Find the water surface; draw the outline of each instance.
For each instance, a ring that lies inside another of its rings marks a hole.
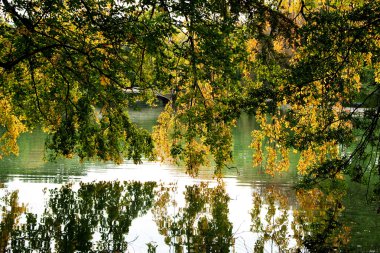
[[[76,159],[63,159],[52,162],[43,161],[45,134],[39,131],[25,134],[19,139],[20,155],[16,157],[7,157],[0,161],[0,174],[2,214],[0,251],[27,252],[33,250],[40,252],[221,252],[273,252],[303,250],[326,252],[336,250],[346,250],[364,252],[378,252],[380,247],[380,217],[366,195],[365,187],[350,183],[324,186],[328,191],[317,189],[296,191],[293,187],[298,179],[295,169],[273,178],[251,167],[250,132],[256,126],[252,116],[243,114],[234,131],[234,142],[233,147],[234,163],[223,171],[224,177],[222,181],[214,179],[212,168],[202,168],[197,178],[189,177],[181,167],[150,162],[137,165],[127,161],[120,165],[90,161],[81,163]],[[151,130],[162,108],[131,111],[131,118],[141,126]],[[296,163],[296,157],[292,157],[292,162]]]

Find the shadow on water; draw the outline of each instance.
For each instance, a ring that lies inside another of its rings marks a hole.
[[[227,193],[225,184],[221,181],[212,186],[207,182],[186,186],[183,192],[179,192],[176,184],[167,184],[152,182],[116,182],[103,182],[81,183],[76,185],[70,184],[46,192],[46,203],[42,213],[31,213],[24,204],[19,203],[17,190],[6,194],[2,199],[0,234],[0,252],[129,252],[133,243],[127,238],[134,220],[148,213],[152,215],[157,230],[161,237],[161,241],[146,241],[144,252],[323,252],[349,251],[350,227],[342,224],[340,220],[344,207],[342,203],[344,192],[342,187],[329,186],[324,189],[296,190],[296,203],[276,187],[268,187],[260,193],[253,193],[250,212],[250,231],[246,231],[253,244],[245,245],[245,251],[239,251],[236,244],[239,235],[234,231],[229,212],[231,198]],[[162,251],[163,244],[167,246],[166,250]],[[159,245],[161,251],[157,251]]]

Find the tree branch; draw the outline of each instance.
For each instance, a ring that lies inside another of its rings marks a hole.
[[[16,24],[19,23],[16,21],[18,21],[23,25],[30,31],[34,31],[34,26],[30,20],[22,16],[18,13],[17,12],[15,6],[11,5],[8,1],[9,0],[2,0],[3,3],[5,8],[5,11],[9,12],[12,16],[12,17]]]
[[[18,64],[23,61],[29,59],[33,56],[39,53],[40,53],[56,48],[66,48],[74,50],[83,54],[84,52],[74,47],[64,44],[53,44],[38,48],[32,51],[27,52],[19,57],[13,60],[5,62],[0,62],[0,67],[2,67],[4,69],[9,71],[10,70]]]

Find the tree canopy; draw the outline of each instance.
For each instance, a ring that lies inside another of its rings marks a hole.
[[[77,154],[81,159],[92,158],[121,162],[125,157],[139,163],[142,158],[178,161],[184,161],[189,173],[196,174],[200,166],[207,164],[211,155],[214,161],[217,174],[231,159],[231,131],[242,111],[254,112],[261,128],[252,132],[255,166],[262,166],[271,175],[289,168],[288,152],[293,151],[301,153],[297,171],[314,177],[340,177],[342,172],[347,172],[359,181],[367,170],[380,174],[379,160],[380,73],[379,69],[380,25],[380,2],[365,0],[252,0],[205,0],[154,0],[128,1],[98,0],[58,1],[0,0],[0,123],[3,127],[0,138],[0,156],[18,153],[17,140],[19,134],[40,126],[51,135],[46,145],[56,155],[71,157]],[[126,108],[141,100],[154,106],[157,93],[170,95],[171,99],[159,118],[153,134],[138,127],[130,121]],[[354,142],[356,146],[355,151],[346,156],[339,154],[338,145],[350,146]],[[356,117],[358,110],[365,116]]]

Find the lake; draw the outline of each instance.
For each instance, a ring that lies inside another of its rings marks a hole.
[[[19,157],[7,157],[0,161],[1,227],[0,252],[330,252],[334,251],[367,252],[380,252],[380,216],[365,186],[347,181],[326,183],[317,189],[294,189],[298,179],[295,169],[272,178],[259,169],[252,168],[252,152],[248,147],[251,140],[250,133],[255,127],[254,117],[243,113],[234,131],[233,153],[234,163],[223,171],[223,179],[214,178],[212,168],[202,168],[196,178],[187,175],[183,167],[147,161],[137,166],[128,160],[118,166],[110,163],[90,162],[79,163],[78,159],[61,159],[54,162],[47,162],[43,160],[45,134],[37,130],[23,135],[19,140],[20,152]],[[144,108],[138,111],[131,111],[130,116],[134,122],[150,130],[155,123],[161,108],[148,109]],[[296,164],[297,156],[292,154],[292,163]]]

